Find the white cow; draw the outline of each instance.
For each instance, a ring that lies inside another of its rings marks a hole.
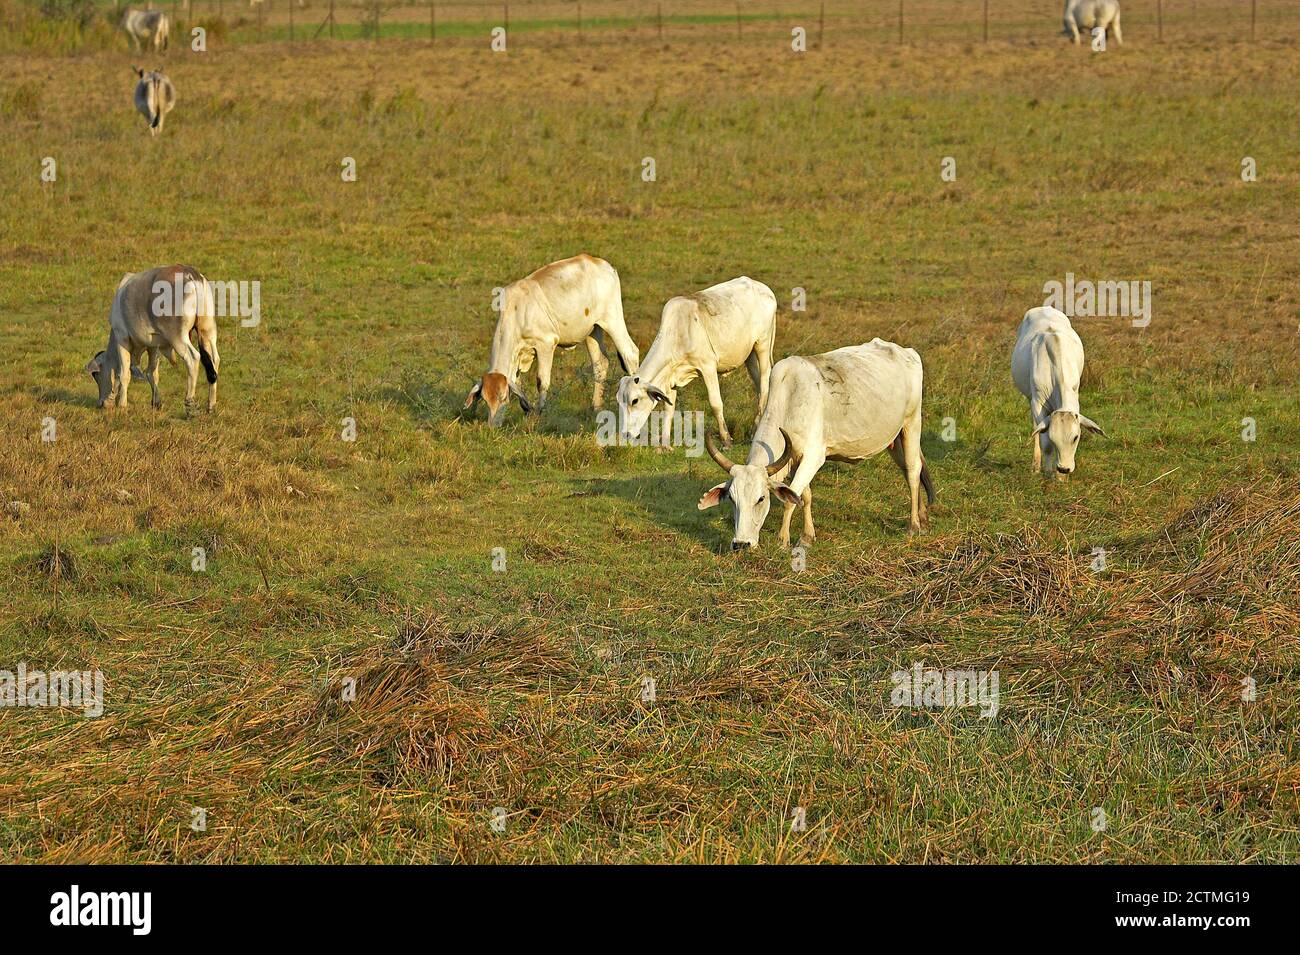
[[[121,26],[130,38],[134,47],[138,51],[145,49],[160,52],[168,48],[169,42],[169,18],[160,10],[139,10],[128,8],[123,15]]]
[[[630,441],[641,433],[657,404],[674,405],[677,389],[702,376],[724,445],[730,447],[731,437],[726,425],[718,378],[745,364],[759,398],[755,422],[765,409],[775,336],[776,297],[769,287],[744,275],[693,294],[671,298],[663,307],[660,328],[638,373],[621,379],[618,396],[624,441]],[[662,444],[667,444],[669,424],[661,430]]]
[[[639,365],[639,349],[626,331],[621,300],[621,287],[618,273],[607,261],[585,254],[549,264],[506,287],[490,353],[488,370],[469,392],[464,408],[471,409],[482,396],[489,408],[489,424],[497,425],[512,392],[526,413],[533,409],[517,383],[518,375],[530,369],[535,356],[537,362],[538,412],[546,405],[555,348],[571,348],[585,341],[592,364],[594,379],[593,408],[601,408],[608,363],[603,351],[604,334],[608,334],[625,371],[635,373]]]
[[[705,446],[717,464],[731,477],[703,494],[697,506],[701,510],[715,506],[724,496],[732,501],[734,521],[733,550],[755,547],[773,495],[785,504],[779,542],[788,548],[791,514],[798,503],[804,505],[804,531],[799,544],[809,546],[815,539],[809,485],[827,459],[855,463],[888,448],[907,481],[911,498],[910,528],[914,531],[929,523],[927,503],[934,503],[933,485],[920,448],[923,365],[917,351],[878,339],[809,357],[789,356],[773,366],[768,403],[757,427],[746,465],[735,464],[714,447],[711,435],[706,435]],[[920,499],[920,486],[925,488],[926,500]]]
[[[127,407],[127,388],[132,377],[144,377],[136,366],[140,356],[147,352],[151,363],[147,379],[152,387],[152,406],[161,407],[158,379],[161,353],[174,352],[187,367],[186,414],[194,412],[198,369],[202,365],[209,383],[208,412],[215,411],[219,358],[215,317],[215,303],[210,283],[192,266],[174,265],[124,275],[117,288],[110,313],[109,346],[86,366],[99,386],[99,407]],[[190,342],[190,331],[196,334],[197,347]]]
[[[1108,32],[1118,45],[1122,45],[1122,34],[1120,22],[1120,8],[1118,0],[1065,0],[1063,15],[1064,32],[1076,45],[1080,43],[1080,30],[1087,34],[1096,27]]]
[[[134,102],[137,109],[148,121],[151,135],[156,135],[162,130],[165,115],[173,109],[176,99],[173,85],[166,75],[159,71],[145,72],[137,68],[133,68],[139,79],[134,92]]]
[[[1064,480],[1076,469],[1075,456],[1082,428],[1105,437],[1102,427],[1080,413],[1079,388],[1085,361],[1083,344],[1064,313],[1048,305],[1029,309],[1021,322],[1012,356],[1012,375],[1017,389],[1027,398],[1034,429],[1032,435],[1034,472],[1042,471],[1054,469],[1058,480]]]

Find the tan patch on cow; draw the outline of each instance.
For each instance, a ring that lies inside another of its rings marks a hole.
[[[508,381],[505,375],[500,373],[488,373],[483,376],[482,381],[481,395],[487,404],[491,415],[495,415],[497,409],[508,401],[509,392]]]

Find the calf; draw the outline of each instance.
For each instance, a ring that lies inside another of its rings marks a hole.
[[[1080,413],[1079,388],[1085,360],[1083,345],[1066,315],[1055,308],[1043,306],[1030,309],[1021,322],[1012,356],[1012,374],[1016,387],[1028,400],[1032,422],[1033,468],[1035,472],[1054,469],[1058,480],[1065,480],[1076,468],[1075,456],[1082,429],[1106,437],[1100,425]]]
[[[640,433],[658,404],[674,405],[677,389],[702,376],[724,445],[730,447],[731,437],[726,425],[718,378],[744,364],[748,369],[758,397],[756,423],[766,404],[775,338],[776,297],[767,286],[744,275],[693,294],[671,298],[663,308],[660,328],[639,373],[621,379],[618,396],[624,441],[631,441]],[[667,445],[667,426],[661,430],[661,443]]]
[[[209,282],[192,266],[174,265],[124,275],[116,290],[110,314],[109,346],[87,366],[99,387],[99,407],[126,407],[129,379],[144,376],[135,365],[139,357],[148,351],[151,361],[147,379],[151,386],[153,407],[162,407],[158,386],[159,358],[165,349],[176,354],[187,368],[185,407],[187,415],[194,412],[198,369],[202,365],[209,383],[207,411],[215,411],[219,364],[214,299]],[[191,344],[190,332],[196,335],[197,345]]]
[[[529,371],[535,356],[537,363],[538,413],[546,406],[555,348],[571,348],[584,341],[591,359],[594,378],[593,408],[602,407],[608,363],[603,351],[604,335],[609,336],[625,371],[637,372],[640,352],[625,328],[621,299],[621,286],[617,271],[605,260],[582,254],[546,266],[507,286],[493,339],[487,373],[470,389],[464,407],[471,410],[481,397],[488,405],[490,425],[498,426],[512,392],[526,413],[533,409],[517,383],[518,374]]]
[[[744,465],[735,464],[714,446],[711,435],[706,435],[706,447],[716,463],[729,474],[729,479],[705,492],[697,506],[701,510],[713,507],[725,497],[732,501],[734,524],[732,549],[755,548],[774,495],[786,505],[779,540],[782,547],[789,547],[789,528],[795,505],[804,505],[804,531],[799,543],[806,547],[815,541],[810,484],[826,460],[857,462],[888,448],[907,481],[911,498],[911,530],[916,531],[929,522],[927,503],[934,503],[933,485],[920,448],[923,367],[917,351],[877,339],[870,342],[809,357],[791,356],[780,361],[772,368],[769,396]],[[921,501],[919,487],[924,486],[927,500]]]

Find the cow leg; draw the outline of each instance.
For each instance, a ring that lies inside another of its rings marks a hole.
[[[921,530],[920,513],[920,477],[922,462],[922,455],[920,445],[920,412],[918,408],[913,418],[902,430],[902,455],[910,496],[910,530],[914,532]],[[895,445],[900,442],[896,438]]]
[[[1072,38],[1072,42],[1076,45],[1080,45],[1080,37],[1077,25],[1074,20],[1071,18],[1066,21],[1067,28]]]
[[[716,419],[724,448],[729,448],[733,442],[726,426],[718,376],[716,366],[702,367],[700,371],[707,390],[709,403]]]
[[[208,361],[203,363],[205,373],[208,378],[208,395],[207,412],[215,413],[218,375],[220,363],[219,353],[217,347],[217,331],[215,319],[205,316],[196,321],[195,331],[199,340],[200,360],[206,355]]]
[[[754,421],[756,427],[765,409],[768,395],[768,385],[771,367],[770,353],[763,346],[758,345],[746,360],[746,367],[754,385],[757,398],[757,409]]]
[[[803,493],[802,498],[804,525],[803,533],[799,541],[799,546],[810,547],[815,541],[815,531],[812,513],[812,497],[810,486]]]
[[[603,351],[603,334],[600,328],[593,328],[592,334],[586,340],[586,345],[591,360],[594,383],[592,410],[599,410],[603,405],[603,394],[608,372],[609,363]]]
[[[796,505],[783,502],[783,508],[782,523],[778,538],[778,542],[782,549],[788,549],[790,545],[790,531],[791,519]]]
[[[1111,26],[1114,39],[1117,45],[1122,45],[1122,34],[1120,24],[1120,12],[1116,10]]]
[[[159,387],[160,359],[160,347],[154,346],[148,349],[150,364],[147,379],[151,387],[151,406],[155,409],[161,409],[162,405],[161,393]]]
[[[544,344],[536,350],[537,360],[537,367],[536,378],[538,390],[538,400],[535,412],[540,415],[545,406],[551,382],[551,374],[556,345],[555,341]]]
[[[164,325],[164,336],[167,343],[185,365],[187,373],[186,391],[184,400],[186,416],[192,416],[195,411],[195,398],[200,362],[198,350],[189,341],[188,329],[180,329],[173,323],[169,322]]]
[[[111,403],[118,407],[127,408],[127,392],[131,377],[132,354],[128,346],[116,340],[110,344],[110,350],[114,353],[112,357],[116,365],[115,392]]]

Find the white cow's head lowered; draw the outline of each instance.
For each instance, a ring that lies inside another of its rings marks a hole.
[[[493,428],[501,425],[506,407],[512,394],[519,400],[521,407],[526,414],[532,411],[531,404],[518,386],[508,380],[503,373],[488,372],[470,390],[464,405],[464,410],[472,410],[481,397],[485,402],[489,410],[488,421]]]
[[[799,496],[785,484],[773,479],[790,461],[793,453],[791,440],[784,430],[780,429],[785,443],[784,450],[778,459],[769,465],[755,464],[735,464],[716,448],[711,434],[705,435],[705,447],[715,462],[730,475],[729,480],[712,488],[702,496],[697,506],[701,510],[715,506],[725,497],[731,499],[733,510],[734,530],[731,548],[735,551],[749,548],[757,549],[760,531],[771,507],[771,499],[774,495],[787,504],[798,504]]]
[[[1082,431],[1086,429],[1105,438],[1103,429],[1089,418],[1073,411],[1058,410],[1052,413],[1045,422],[1034,430],[1031,440],[1039,441],[1044,460],[1044,468],[1050,470],[1054,468],[1057,478],[1063,480],[1076,469],[1076,452]]]
[[[640,376],[625,376],[620,381],[617,393],[620,418],[621,436],[625,442],[630,443],[638,436],[645,427],[656,405],[661,402],[671,407],[675,400],[675,390],[671,389],[667,392],[652,384],[643,381]]]

